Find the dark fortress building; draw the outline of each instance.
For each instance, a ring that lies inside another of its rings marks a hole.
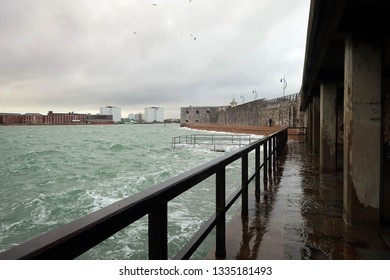
[[[259,126],[264,126],[269,124],[269,119],[271,119],[273,124],[283,126],[294,127],[303,125],[302,116],[299,110],[299,94],[293,94],[287,96],[269,100],[263,99],[256,100],[238,105],[234,98],[233,99],[229,106],[215,106],[217,107],[207,106],[185,107],[181,108],[181,116],[180,120],[181,126],[184,126],[194,124],[219,124]]]

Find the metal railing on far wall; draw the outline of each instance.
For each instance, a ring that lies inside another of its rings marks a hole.
[[[72,259],[77,257],[144,216],[148,216],[148,253],[149,259],[168,259],[168,202],[210,177],[215,175],[215,212],[200,228],[189,241],[171,259],[189,259],[198,247],[215,227],[216,231],[216,244],[215,257],[222,258],[226,256],[226,212],[241,196],[241,215],[248,215],[248,185],[254,180],[256,193],[260,193],[260,177],[262,172],[265,180],[269,171],[276,167],[277,157],[287,142],[287,128],[230,153],[225,155],[139,193],[119,201],[54,230],[46,233],[0,253],[0,259]],[[226,167],[235,161],[241,159],[241,183],[230,197],[226,198]],[[253,151],[255,155],[254,165],[254,171],[252,175],[248,175],[248,154]],[[261,148],[263,154],[261,163]]]
[[[253,142],[257,139],[252,137],[251,135],[227,134],[216,134],[218,135],[210,134],[190,134],[192,135],[178,136],[172,138],[172,147],[176,147],[181,145],[204,146],[210,146],[214,151],[218,150],[223,150],[223,147],[228,146],[236,146],[240,148]]]

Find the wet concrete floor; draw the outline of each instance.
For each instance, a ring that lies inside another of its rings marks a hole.
[[[243,217],[239,214],[232,219],[227,226],[227,254],[226,259],[264,259],[268,260],[311,259],[390,259],[390,227],[380,227],[348,225],[343,221],[343,189],[341,172],[328,174],[319,172],[318,163],[318,156],[311,153],[306,144],[295,141],[289,141],[283,154],[280,158],[277,170],[274,170],[268,180],[262,183],[260,196],[256,197],[254,193],[249,197],[249,216]],[[214,259],[214,253],[210,253],[207,259]]]

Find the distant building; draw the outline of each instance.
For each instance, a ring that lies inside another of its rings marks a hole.
[[[149,123],[156,122],[164,122],[164,109],[159,107],[148,107],[150,108],[145,108],[145,122]]]
[[[85,124],[87,115],[85,114],[78,114],[73,112],[65,113],[53,113],[53,111],[49,111],[47,115],[48,116],[44,116],[43,121],[44,124]]]
[[[128,117],[129,121],[142,122],[144,121],[143,115],[140,111],[140,113],[134,114],[132,113],[128,115]]]
[[[0,124],[23,124],[34,125],[51,124],[55,125],[72,124],[86,124],[86,114],[79,114],[71,112],[67,113],[53,113],[53,111],[49,111],[47,115],[43,115],[38,113],[14,114],[0,113]]]
[[[21,118],[21,123],[26,124],[43,124],[46,116],[43,115],[38,113],[25,113]]]
[[[22,115],[17,113],[0,113],[0,124],[20,124],[22,121]]]
[[[128,114],[128,119],[131,120],[135,120],[135,114],[131,113],[132,114]]]
[[[121,108],[112,106],[107,106],[105,107],[101,107],[100,110],[100,115],[112,115],[113,117],[113,121],[116,122],[120,122],[121,120]]]
[[[14,113],[0,113],[0,125],[16,125],[20,124],[25,125],[59,125],[82,124],[114,124],[113,115],[104,115],[80,114],[72,112],[66,113],[54,113],[53,111],[49,111],[47,115],[43,115],[38,113],[28,113],[24,114]]]
[[[96,114],[98,115],[88,114],[86,120],[88,124],[112,124],[114,123],[112,115],[104,115]]]
[[[134,120],[138,122],[144,122],[144,114],[140,113],[134,115]]]

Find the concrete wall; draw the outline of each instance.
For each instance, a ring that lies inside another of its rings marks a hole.
[[[288,96],[270,100],[261,99],[249,102],[232,107],[228,106],[210,107],[187,107],[181,108],[181,117],[180,122],[182,126],[189,124],[223,124],[236,125],[263,126],[268,125],[268,120],[272,119],[273,124],[283,126],[303,126],[303,113],[299,111],[299,94],[294,94]]]

